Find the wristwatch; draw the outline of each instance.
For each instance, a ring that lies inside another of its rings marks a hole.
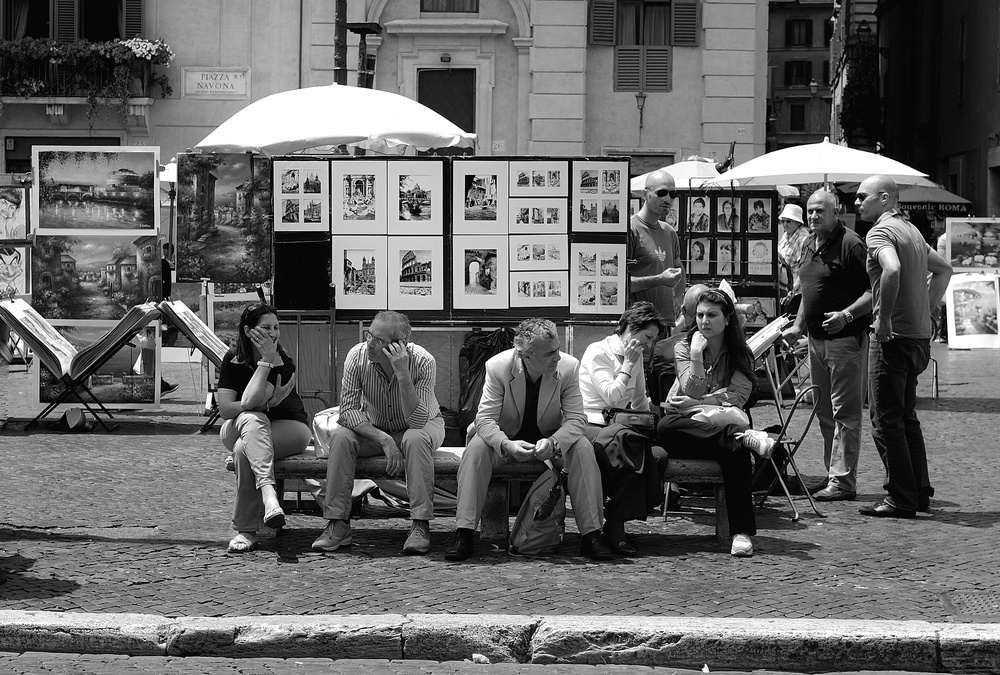
[[[271,363],[264,360],[261,360],[257,362],[257,366],[262,366],[270,369],[274,367],[275,366]]]
[[[846,316],[847,322],[848,323],[850,323],[854,321],[854,317],[851,312],[847,309],[843,310],[842,310],[844,315]]]

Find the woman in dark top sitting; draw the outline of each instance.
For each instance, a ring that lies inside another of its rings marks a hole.
[[[285,518],[276,489],[273,468],[274,460],[303,452],[311,437],[303,404],[295,389],[295,364],[278,343],[279,329],[276,309],[258,302],[247,307],[241,315],[236,345],[226,354],[220,372],[217,399],[222,419],[221,438],[226,448],[233,452],[237,485],[233,525],[238,533],[229,543],[229,552],[245,552],[253,550],[257,543],[257,530],[262,504],[265,525],[276,528],[284,526]]]

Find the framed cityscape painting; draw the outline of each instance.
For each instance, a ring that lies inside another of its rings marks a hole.
[[[569,163],[565,161],[527,161],[509,161],[509,193],[511,197],[567,197],[569,193]]]
[[[388,308],[395,310],[444,310],[444,263],[443,241],[442,237],[416,236],[414,237],[389,237],[387,262],[388,276]]]
[[[386,163],[382,161],[333,161],[332,166],[332,194],[331,198],[332,220],[332,234],[337,235],[348,234],[383,235],[387,233],[386,207],[388,202],[386,187]]]
[[[569,271],[512,271],[510,277],[510,304],[511,308],[522,307],[567,307],[569,303],[568,293]]]
[[[35,189],[31,191],[35,233],[41,234],[79,234],[83,232],[100,232],[107,234],[139,236],[157,232],[159,224],[159,210],[157,199],[159,192],[159,147],[94,146],[85,148],[70,146],[35,146],[32,150],[32,166]]]
[[[387,162],[387,195],[386,214],[388,234],[432,235],[441,236],[444,231],[444,163],[440,161],[414,161],[401,160]]]
[[[946,255],[955,270],[970,270],[983,271],[991,269],[1000,271],[1000,222],[993,218],[950,218],[946,219],[947,245]]]
[[[463,161],[457,160],[452,163],[453,179],[453,225],[455,234],[481,235],[490,234],[506,234],[508,230],[508,162],[499,160],[487,161]]]
[[[567,216],[567,200],[560,198],[516,198],[509,201],[509,220],[508,231],[513,234],[564,234],[568,231]]]
[[[626,272],[625,257],[626,249],[625,245],[602,243],[575,243],[571,244],[570,289],[570,312],[580,314],[608,314],[619,315],[625,310],[625,286]]]
[[[509,268],[507,251],[508,240],[506,235],[454,236],[453,241],[453,286],[454,290],[453,307],[457,309],[507,309],[509,305],[508,289],[509,279]]]
[[[275,206],[275,231],[329,231],[330,195],[330,163],[326,160],[298,160],[294,161],[274,160],[273,165],[273,179]]]
[[[973,273],[960,273],[953,276],[946,295],[948,320],[949,349],[996,348],[1000,347],[1000,334],[998,330],[997,309],[1000,298],[999,277],[995,274]]]
[[[626,159],[616,161],[573,161],[572,166],[573,190],[571,232],[626,232],[628,216],[628,187],[629,163]]]
[[[336,289],[337,307],[344,309],[379,310],[387,308],[387,237],[349,236],[341,236],[333,238],[332,274]]]
[[[533,236],[529,235],[509,236],[510,270],[563,270],[568,269],[569,249],[568,237],[564,235]]]

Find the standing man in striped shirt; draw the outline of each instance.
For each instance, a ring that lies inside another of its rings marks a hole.
[[[411,519],[411,526],[403,548],[404,553],[414,555],[426,554],[430,547],[429,520],[433,519],[434,469],[432,454],[444,441],[445,426],[435,394],[436,364],[434,357],[423,348],[409,341],[411,329],[407,316],[393,311],[382,311],[377,314],[365,334],[365,340],[351,349],[344,363],[339,426],[331,436],[323,511],[329,523],[312,545],[313,550],[331,552],[353,543],[350,524],[351,498],[357,457],[384,454],[387,460],[387,473],[395,477],[405,471]]]

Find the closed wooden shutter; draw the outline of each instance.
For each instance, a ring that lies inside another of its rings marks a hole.
[[[642,87],[642,80],[643,52],[645,48],[641,46],[617,46],[615,52],[615,67],[614,78],[616,91],[640,91]]]
[[[671,65],[670,61],[671,47],[665,47],[647,46],[645,50],[644,64],[645,68],[643,90],[653,92],[671,91]]]
[[[615,0],[590,0],[590,44],[611,46],[615,45],[616,17],[616,5]]]
[[[142,0],[125,0],[124,9],[124,24],[125,30],[124,39],[130,39],[142,35]]]
[[[671,44],[677,46],[699,46],[699,8],[697,0],[673,0],[671,7]]]
[[[51,16],[51,34],[53,38],[61,42],[75,42],[78,38],[79,17],[78,12],[77,0],[53,0]]]

